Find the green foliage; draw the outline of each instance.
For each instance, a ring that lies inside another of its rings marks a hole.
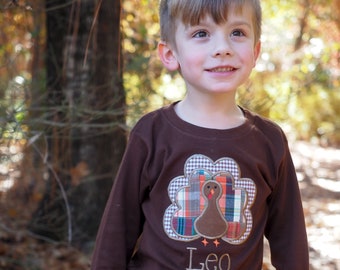
[[[26,106],[25,101],[24,103],[25,98],[23,95],[26,86],[24,77],[18,76],[11,81],[10,81],[7,88],[5,89],[4,94],[0,102],[0,143],[3,139],[7,141],[12,140],[19,140],[23,138],[23,133],[26,129],[24,122],[27,113]]]
[[[240,91],[240,102],[259,113],[291,127],[297,137],[303,139],[310,139],[314,137],[325,143],[336,144],[340,143],[339,111],[340,85],[339,77],[340,73],[339,58],[340,50],[339,29],[336,25],[336,21],[332,17],[332,4],[325,5],[324,1],[315,2],[310,6],[304,6],[294,1],[272,1],[263,2],[264,20],[263,24],[262,51],[256,69],[252,77],[252,84]]]
[[[124,87],[126,91],[127,101],[129,112],[128,116],[129,126],[133,125],[139,118],[143,114],[153,109],[169,103],[174,100],[163,94],[162,90],[163,77],[166,73],[158,58],[156,50],[159,37],[158,10],[158,5],[159,1],[153,0],[145,0],[143,1],[123,1],[123,10],[122,27],[123,33],[124,73]]]
[[[26,108],[27,82],[30,78],[29,67],[31,53],[30,51],[32,43],[29,27],[31,23],[31,19],[24,9],[7,9],[1,10],[2,6],[0,4],[0,22],[1,26],[0,43],[0,142],[16,139],[14,140],[22,139],[24,126],[22,124],[26,114]]]

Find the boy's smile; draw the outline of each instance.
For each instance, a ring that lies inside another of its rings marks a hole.
[[[235,70],[235,68],[230,66],[222,66],[220,67],[213,68],[211,69],[207,69],[208,72],[230,72]]]
[[[171,70],[179,70],[185,81],[188,92],[193,92],[218,93],[235,92],[239,86],[247,80],[254,66],[260,50],[260,43],[255,44],[254,27],[252,22],[253,13],[250,7],[246,5],[243,8],[242,13],[236,13],[233,8],[230,8],[227,21],[217,25],[210,16],[206,16],[198,25],[185,25],[180,21],[177,22],[177,26],[174,44],[162,44],[168,48],[166,57],[169,62],[164,62],[164,51],[162,56],[162,49],[160,49],[161,58],[165,66]]]

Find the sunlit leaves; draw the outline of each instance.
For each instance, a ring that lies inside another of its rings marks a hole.
[[[340,49],[339,31],[334,20],[331,1],[309,1],[311,5],[306,7],[307,1],[286,1],[273,0],[262,2],[264,16],[262,42],[262,53],[259,59],[253,79],[253,83],[248,92],[255,92],[254,97],[259,96],[268,101],[261,104],[261,99],[252,99],[248,102],[249,95],[240,95],[241,102],[247,104],[253,109],[280,122],[290,125],[298,137],[306,139],[313,137],[322,137],[332,143],[336,142],[333,135],[340,132],[339,117],[339,91],[340,65],[339,61]],[[301,38],[299,46],[296,45],[299,38]],[[328,130],[322,133],[321,130]]]
[[[126,98],[129,109],[128,121],[131,126],[141,115],[163,104],[158,101],[163,99],[158,91],[160,80],[160,76],[163,72],[163,68],[158,60],[156,49],[159,37],[158,10],[158,1],[153,0],[151,1],[144,0],[144,1],[131,0],[129,1],[123,1],[123,14],[121,23],[123,34],[124,70],[124,87],[126,91]]]

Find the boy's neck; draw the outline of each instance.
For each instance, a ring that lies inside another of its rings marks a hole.
[[[216,96],[215,98],[202,100],[192,99],[187,96],[175,106],[175,110],[178,116],[183,120],[191,124],[202,127],[206,128],[217,129],[229,129],[237,127],[241,125],[245,122],[245,118],[241,109],[237,105],[234,98],[230,99],[230,98],[227,99]]]

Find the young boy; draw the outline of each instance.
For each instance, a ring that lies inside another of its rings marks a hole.
[[[276,269],[295,270],[305,270],[309,269],[307,240],[299,190],[285,135],[277,125],[237,105],[235,99],[236,91],[249,77],[260,51],[261,11],[259,0],[162,0],[160,4],[161,38],[158,48],[160,57],[165,67],[171,71],[178,70],[186,83],[187,93],[183,100],[144,116],[133,129],[100,226],[93,258],[92,269],[126,269],[165,270],[230,269],[253,270],[262,269],[263,251],[263,235],[269,240],[273,265]]]

